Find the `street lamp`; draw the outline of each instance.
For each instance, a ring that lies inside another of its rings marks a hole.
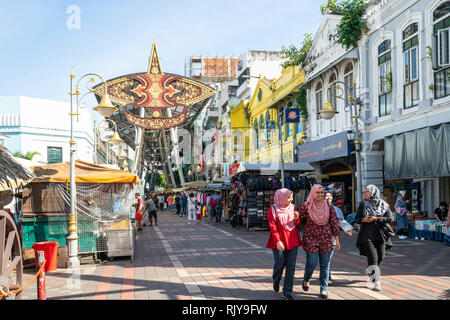
[[[89,93],[93,92],[91,89],[80,98],[80,94],[79,85],[81,80],[89,76],[94,76],[100,78],[105,87],[105,99],[102,99],[101,103],[93,109],[98,109],[105,113],[104,110],[108,110],[112,111],[110,115],[119,109],[113,106],[107,95],[107,88],[105,80],[100,75],[93,73],[86,74],[78,80],[74,92],[74,82],[75,76],[73,72],[73,66],[70,76],[70,104],[71,128],[70,126],[71,137],[69,142],[70,146],[70,205],[69,228],[69,235],[67,239],[69,254],[67,265],[68,269],[75,269],[79,268],[80,264],[78,257],[77,215],[75,173],[75,162],[76,142],[74,139],[74,120],[73,116],[78,116],[79,115],[78,111],[81,100]],[[74,96],[76,96],[76,106],[77,112],[73,111],[74,103]],[[94,82],[94,78],[90,78],[89,82]]]
[[[351,87],[344,82],[340,81],[336,81],[335,83],[339,83],[343,85],[346,91],[350,94],[343,99],[341,95],[337,95],[330,90],[329,89],[330,94],[337,98],[341,99],[345,101],[345,111],[350,111],[351,116],[350,116],[352,125],[355,124],[355,129],[354,136],[353,133],[356,154],[357,178],[357,186],[356,199],[358,204],[361,200],[362,184],[361,157],[361,145],[359,129],[358,124],[358,118],[360,117],[361,107],[360,109],[361,101],[359,98],[355,98],[356,94],[356,84],[354,80]],[[324,120],[328,120],[332,119],[338,112],[333,108],[331,103],[329,99],[327,99],[322,109],[318,112]],[[338,85],[337,89],[343,90]],[[355,119],[355,123],[354,123],[353,119]],[[329,88],[332,86],[330,84]]]
[[[117,125],[115,121],[110,119],[104,119],[100,121],[99,121],[98,125],[100,126],[100,123],[112,123],[114,127],[115,130],[111,138],[109,139],[103,140],[103,138],[101,139],[107,143],[111,143],[113,146],[117,146],[124,142],[123,141],[120,137],[117,132]],[[108,153],[109,153],[108,146],[107,148],[107,164],[109,156]],[[95,154],[95,160],[97,163],[97,154]],[[97,129],[100,130],[100,129],[101,128]],[[106,131],[106,130],[107,129],[103,130]],[[126,159],[126,154],[125,157]]]

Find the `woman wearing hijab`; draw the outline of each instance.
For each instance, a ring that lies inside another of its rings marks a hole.
[[[300,225],[299,214],[295,209],[292,203],[293,197],[293,192],[288,189],[284,188],[276,191],[274,198],[274,206],[271,206],[268,213],[268,219],[270,230],[270,236],[266,247],[273,250],[274,259],[273,276],[273,290],[278,293],[283,270],[286,269],[285,274],[285,278],[283,288],[283,298],[289,300],[293,300],[292,293],[295,269],[296,260],[298,249],[301,243],[297,227]]]
[[[335,210],[339,225],[345,232],[351,236],[355,235],[354,234],[354,229],[351,224],[350,224],[346,221],[342,211],[337,206],[333,205],[333,196],[331,192],[332,191],[326,190],[325,193],[325,198],[334,209]],[[332,285],[331,267],[329,273],[328,286]],[[336,246],[334,242],[333,245],[333,250],[331,251],[330,258],[330,267],[331,265],[331,260]]]
[[[364,199],[359,205],[355,219],[356,223],[362,225],[358,233],[356,245],[360,251],[360,255],[366,256],[368,260],[368,267],[377,266],[379,267],[384,259],[386,249],[390,249],[392,245],[390,238],[382,229],[391,222],[393,218],[389,206],[380,196],[380,191],[375,185],[368,185],[364,191]],[[376,278],[375,285],[373,290],[377,291],[381,291],[381,282]],[[373,275],[372,274],[368,274],[369,278]]]
[[[395,206],[394,206],[396,214],[396,226],[397,234],[399,235],[399,239],[406,239],[407,237],[408,232],[407,230],[408,226],[407,213],[407,204],[408,200],[405,200],[406,191],[399,191],[398,194]]]
[[[303,282],[302,287],[304,291],[309,291],[309,282],[318,263],[320,267],[320,296],[326,299],[328,295],[327,291],[328,287],[329,269],[331,253],[333,249],[333,236],[336,244],[336,250],[340,250],[339,233],[339,225],[335,210],[324,197],[324,189],[320,184],[315,184],[312,188],[306,201],[300,209],[300,220],[306,219],[306,223],[303,235],[303,247],[306,253],[306,262]]]

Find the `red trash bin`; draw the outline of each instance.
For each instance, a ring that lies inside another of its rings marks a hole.
[[[54,241],[46,241],[42,242],[38,242],[34,244],[33,244],[32,248],[34,249],[35,253],[35,262],[37,267],[37,251],[44,251],[44,255],[46,260],[46,263],[44,269],[45,272],[53,271],[57,269],[57,249],[59,246],[58,242]]]

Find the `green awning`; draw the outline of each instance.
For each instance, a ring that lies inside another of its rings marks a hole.
[[[450,176],[450,123],[446,123],[436,126],[423,128],[387,137],[384,140],[384,174],[386,180],[422,178],[432,178]]]

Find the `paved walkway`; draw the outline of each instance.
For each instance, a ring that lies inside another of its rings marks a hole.
[[[67,269],[60,269],[46,274],[47,299],[181,299],[280,299],[282,295],[273,293],[271,279],[273,260],[272,251],[265,248],[269,233],[263,231],[251,232],[238,228],[234,229],[227,223],[207,225],[205,220],[200,224],[187,224],[186,218],[159,212],[159,227],[147,227],[137,234],[135,259],[132,264],[129,258],[118,258],[102,264],[81,266],[79,282],[76,275],[69,273]],[[393,239],[394,249],[388,252],[382,271],[382,291],[377,292],[367,289],[365,279],[366,258],[360,256],[354,245],[355,239],[343,233],[341,237],[342,250],[336,252],[332,260],[331,268],[335,285],[329,287],[329,299],[343,300],[356,299],[360,300],[423,299],[436,300],[450,298],[450,247],[444,247],[442,243],[433,241]],[[301,285],[306,258],[302,248],[298,254],[293,297],[296,299],[317,300],[319,295],[318,270],[315,272],[308,292],[303,292]],[[36,299],[36,284],[34,283],[23,292],[22,299]],[[35,270],[25,269],[25,284],[32,276]]]

